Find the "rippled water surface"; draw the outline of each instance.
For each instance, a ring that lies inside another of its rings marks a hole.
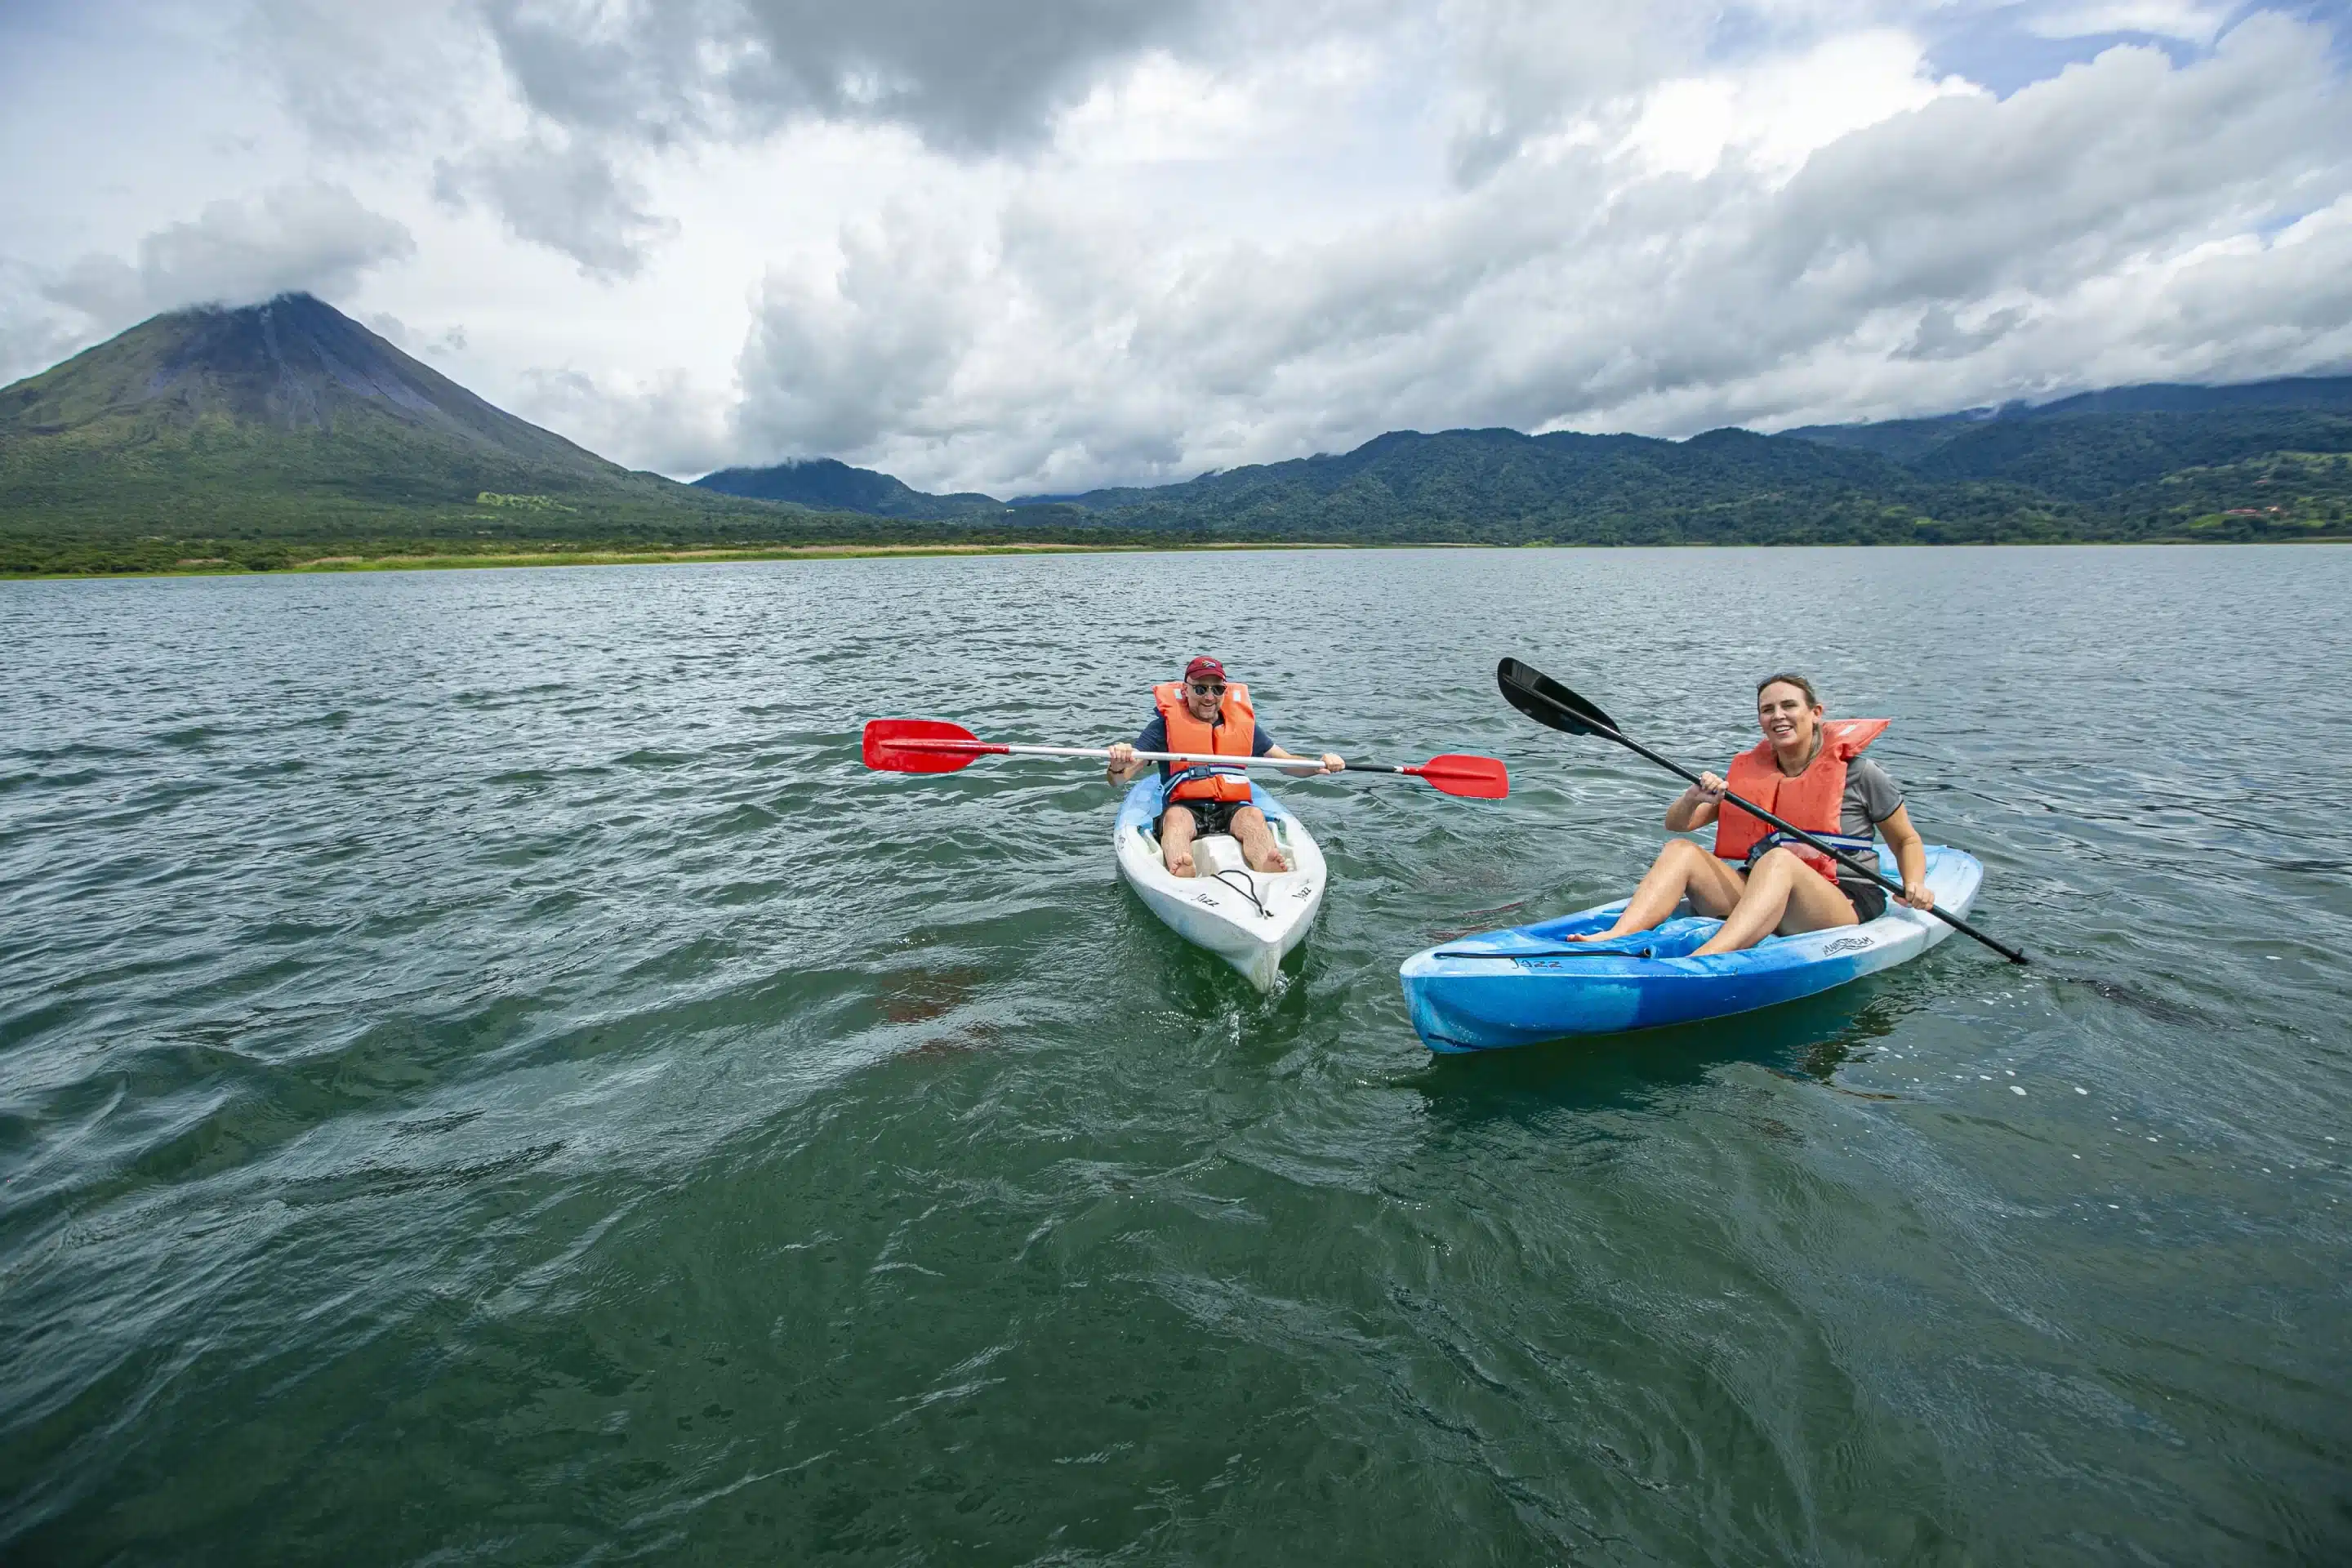
[[[1444,552],[921,560],[0,585],[0,1557],[11,1563],[1024,1563],[2345,1562],[2352,1548],[2352,1098],[2340,952],[2352,934],[2352,857],[2344,847],[2352,550]],[[1432,941],[1593,904],[1631,884],[1677,784],[1622,753],[1532,727],[1496,700],[1491,669],[1508,652],[1564,679],[1660,749],[1716,766],[1748,740],[1749,681],[1771,668],[1812,671],[1836,711],[1893,717],[1879,748],[1926,833],[1986,861],[1979,921],[2047,961],[2015,971],[1963,940],[1850,991],[1710,1027],[1436,1061],[1411,1033],[1395,966]],[[1112,875],[1112,795],[1091,767],[994,761],[941,778],[865,773],[856,730],[880,713],[951,717],[993,738],[1098,744],[1140,727],[1150,682],[1206,648],[1251,682],[1277,740],[1378,761],[1486,751],[1514,769],[1505,804],[1360,780],[1287,785],[1334,869],[1321,921],[1271,998],[1160,928]]]

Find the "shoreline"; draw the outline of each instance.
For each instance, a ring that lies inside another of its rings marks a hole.
[[[276,568],[252,568],[208,562],[182,567],[135,571],[0,572],[0,582],[138,580],[231,576],[269,577],[395,571],[496,570],[571,566],[723,563],[852,558],[1290,550],[1342,550],[1387,547],[1318,542],[1244,542],[1174,544],[1018,542],[1006,543],[830,544],[733,548],[708,547],[685,550],[530,552],[368,557],[321,556]]]
[[[277,568],[253,568],[211,563],[178,568],[117,572],[0,572],[0,582],[76,582],[241,576],[258,577],[405,571],[493,570],[660,564],[696,564],[866,558],[1118,553],[1234,552],[1276,551],[1477,550],[1781,549],[1961,550],[2000,548],[2164,548],[2198,546],[2240,548],[2352,544],[2352,534],[2269,540],[2025,541],[1918,544],[1687,544],[1654,545],[1562,544],[1542,542],[1504,545],[1458,541],[1353,542],[1324,541],[1244,541],[1204,542],[1051,542],[794,545],[677,550],[543,552],[369,557],[322,556]]]

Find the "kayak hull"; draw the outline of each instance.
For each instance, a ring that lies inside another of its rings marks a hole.
[[[1745,952],[1698,958],[1685,956],[1718,929],[1719,921],[1682,914],[1654,929],[1595,948],[1569,944],[1567,936],[1605,929],[1625,904],[1621,900],[1549,921],[1457,939],[1414,955],[1401,965],[1401,980],[1416,1030],[1431,1050],[1446,1054],[1514,1047],[1572,1037],[1613,1034],[1731,1016],[1811,995],[1907,961],[1943,940],[1952,929],[1933,916],[1895,903],[1876,921],[1791,937],[1773,937]],[[1940,908],[1964,918],[1982,882],[1982,866],[1972,857],[1944,846],[1927,848],[1927,879]],[[1882,869],[1896,876],[1893,856],[1881,847]]]
[[[1185,940],[1223,958],[1261,992],[1274,989],[1284,957],[1303,941],[1318,910],[1328,874],[1320,848],[1296,816],[1266,790],[1253,782],[1252,803],[1263,810],[1295,868],[1289,873],[1271,875],[1250,870],[1239,861],[1238,846],[1225,835],[1205,837],[1196,852],[1205,859],[1222,857],[1233,867],[1219,877],[1174,878],[1165,869],[1156,835],[1160,784],[1149,776],[1134,785],[1126,796],[1114,828],[1114,851],[1120,874],[1156,917]]]

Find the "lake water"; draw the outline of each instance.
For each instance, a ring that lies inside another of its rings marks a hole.
[[[2352,939],[2352,855],[2344,846],[2352,549],[1307,552],[843,562],[0,585],[0,1557],[11,1563],[1880,1563],[2343,1562],[2352,1552],[2352,1077],[2340,953]],[[1679,783],[1616,750],[1529,725],[1493,689],[1505,653],[1561,678],[1668,754],[1716,767],[1752,740],[1750,682],[1780,667],[1812,673],[1835,712],[1893,718],[1880,757],[1926,833],[1986,862],[1977,921],[2046,961],[2018,971],[1962,939],[1851,991],[1709,1027],[1439,1060],[1411,1032],[1395,966],[1432,941],[1594,904],[1631,886]],[[992,738],[1098,745],[1140,728],[1150,681],[1219,652],[1289,748],[1398,762],[1456,749],[1504,756],[1516,787],[1498,804],[1363,779],[1286,785],[1334,869],[1321,921],[1270,998],[1159,926],[1111,871],[1112,793],[1091,766],[997,760],[930,779],[864,773],[856,731],[874,715],[950,717]]]

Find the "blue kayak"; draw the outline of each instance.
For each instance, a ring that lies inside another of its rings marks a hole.
[[[1945,939],[1952,927],[1891,900],[1887,912],[1875,921],[1790,937],[1771,937],[1744,952],[1688,957],[1721,923],[1685,913],[1650,931],[1597,944],[1569,944],[1569,935],[1603,930],[1624,907],[1624,900],[1536,924],[1461,938],[1415,954],[1400,967],[1414,1027],[1433,1052],[1454,1053],[1511,1047],[1576,1036],[1610,1034],[1725,1016],[1808,996],[1905,962]],[[1951,847],[1926,848],[1927,879],[1939,907],[1964,919],[1981,884],[1983,868],[1973,857]],[[1881,868],[1891,878],[1898,876],[1893,855],[1880,847]]]

